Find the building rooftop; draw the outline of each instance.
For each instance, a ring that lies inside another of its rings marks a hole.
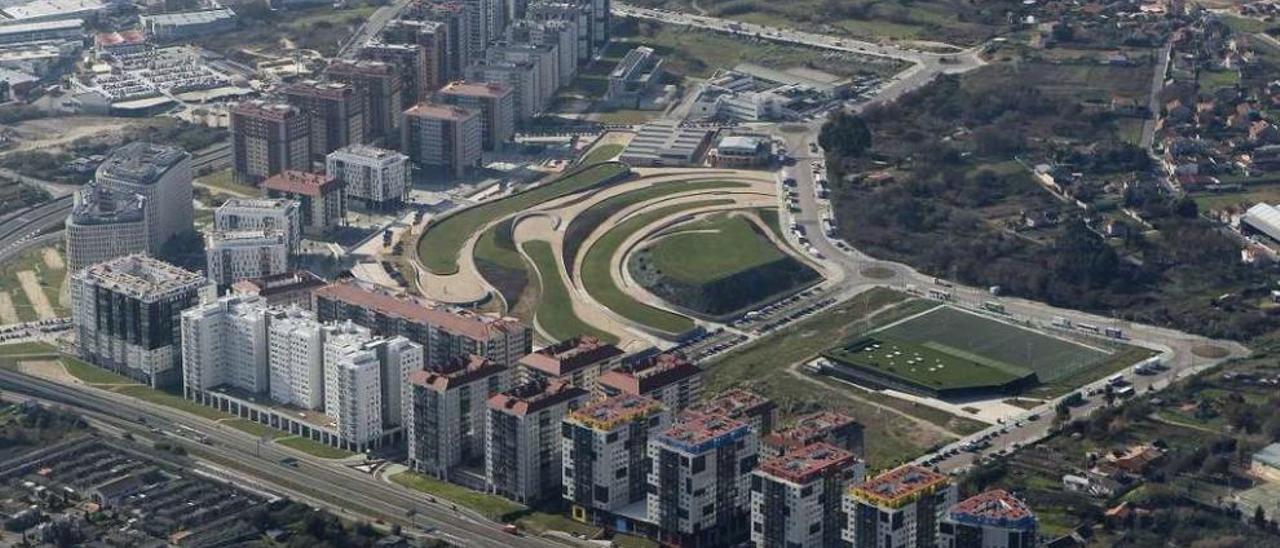
[[[284,232],[273,229],[238,229],[236,230],[217,230],[209,231],[206,235],[208,239],[207,247],[222,249],[252,247],[267,245],[283,245],[287,243]]]
[[[591,336],[578,336],[540,349],[523,357],[519,362],[523,366],[533,369],[554,377],[569,375],[578,370],[622,355],[623,351],[617,347]]]
[[[139,141],[116,148],[99,167],[96,173],[98,178],[107,178],[125,181],[130,183],[143,185],[157,183],[172,167],[189,158],[189,154],[181,148]]]
[[[664,353],[645,358],[635,363],[618,367],[602,374],[598,382],[626,393],[637,394],[646,394],[661,388],[702,374],[702,370],[677,354]]]
[[[508,84],[499,82],[481,83],[475,83],[463,81],[450,82],[450,83],[440,90],[441,95],[453,95],[473,97],[496,98],[512,94],[513,88]]]
[[[172,25],[176,26],[206,24],[221,20],[234,19],[236,14],[228,8],[213,9],[145,15],[139,16],[144,25],[149,23],[167,26]]]
[[[880,475],[850,489],[850,493],[856,498],[881,507],[897,508],[914,501],[920,496],[931,493],[937,488],[946,484],[950,480],[947,476],[916,465],[907,464]]]
[[[433,119],[453,121],[461,121],[475,117],[478,113],[473,110],[462,107],[429,102],[421,102],[408,109],[404,112],[405,116],[409,116]]]
[[[297,202],[293,200],[282,198],[262,198],[230,197],[222,205],[217,208],[219,210],[246,209],[269,210],[282,210],[297,207]]]
[[[298,270],[254,279],[242,280],[232,284],[232,290],[237,293],[257,295],[268,298],[276,294],[299,290],[309,290],[325,286],[328,282],[312,272],[305,270]]]
[[[853,418],[842,414],[828,411],[822,411],[802,417],[789,427],[771,433],[764,438],[763,442],[767,445],[775,447],[792,448],[799,448],[810,444],[824,437],[833,430],[857,424]]]
[[[422,370],[413,372],[408,380],[412,384],[433,389],[441,392],[485,378],[502,371],[504,367],[483,357],[474,355],[458,356],[439,371]]]
[[[330,156],[340,156],[347,155],[380,161],[395,159],[399,159],[408,160],[407,156],[398,151],[373,146],[364,144],[353,144],[338,149],[331,153]]]
[[[796,484],[803,485],[831,473],[836,473],[849,470],[857,461],[853,453],[838,448],[827,443],[819,442],[788,453],[784,456],[766,460],[760,464],[760,472]]]
[[[24,4],[6,7],[2,10],[5,17],[11,20],[65,19],[71,17],[86,15],[105,10],[107,6],[99,0],[35,0]]]
[[[1280,468],[1280,443],[1273,443],[1255,452],[1252,456],[1252,460],[1256,461],[1271,467]]]
[[[356,92],[353,87],[343,82],[323,82],[315,80],[303,80],[287,85],[281,90],[283,94],[334,100],[347,98]]]
[[[135,254],[114,259],[88,267],[83,272],[83,277],[96,285],[143,300],[161,296],[175,290],[196,288],[206,285],[205,276],[144,255]]]
[[[750,435],[750,426],[745,422],[716,415],[709,415],[693,412],[685,412],[678,417],[676,424],[669,429],[656,436],[655,440],[669,447],[691,454],[699,454]]]
[[[303,195],[317,197],[327,194],[336,188],[340,187],[340,183],[336,178],[323,174],[290,170],[271,176],[263,182],[263,188],[295,195]]]
[[[702,127],[682,126],[679,122],[671,120],[659,120],[642,125],[632,140],[627,146],[622,156],[623,161],[670,159],[691,160],[710,135],[710,130]]]
[[[408,296],[395,294],[383,289],[359,284],[353,281],[343,281],[316,290],[315,295],[319,298],[332,299],[418,324],[429,325],[457,334],[480,340],[487,340],[497,331],[509,331],[525,328],[518,319],[483,315],[463,309],[446,309],[437,303]]]
[[[981,493],[958,503],[949,510],[948,515],[950,520],[961,524],[977,526],[989,526],[1024,531],[1032,530],[1037,526],[1034,515],[1026,504],[1006,491],[997,489]]]
[[[758,152],[765,143],[764,138],[752,136],[732,135],[721,138],[717,144],[717,148],[722,151],[729,150],[746,154]]]
[[[741,389],[732,389],[716,396],[694,407],[697,412],[708,414],[715,414],[737,419],[742,419],[756,412],[771,409],[775,407],[774,403],[767,398],[756,393]]]
[[[142,32],[135,30],[127,30],[116,32],[103,32],[95,35],[95,45],[98,47],[106,47],[132,45],[137,45],[145,43],[146,39]]]
[[[576,387],[566,382],[556,381],[528,383],[491,397],[488,402],[489,408],[518,416],[524,416],[569,401],[586,397],[588,393],[584,390]]]
[[[60,20],[31,22],[15,23],[0,20],[0,36],[12,34],[22,34],[40,31],[65,30],[66,31],[79,30],[84,27],[84,19],[62,19]]]
[[[599,400],[571,414],[567,420],[587,427],[594,430],[605,432],[614,430],[618,425],[630,423],[637,420],[645,419],[662,410],[662,405],[655,400],[642,396],[630,394],[623,394],[616,396]]]
[[[258,99],[239,102],[232,110],[232,115],[243,116],[274,121],[282,121],[291,117],[300,115],[300,111],[295,107],[287,103],[279,102],[274,102]]]
[[[143,222],[145,213],[145,198],[138,194],[132,193],[114,192],[91,181],[77,190],[75,200],[69,221],[77,225],[89,225]]]
[[[348,74],[368,76],[387,76],[395,74],[395,69],[391,64],[381,61],[369,59],[355,60],[357,61],[339,60],[333,61],[325,70],[326,74]]]

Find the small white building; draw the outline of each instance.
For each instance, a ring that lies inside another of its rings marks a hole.
[[[253,230],[213,231],[206,235],[206,267],[209,279],[221,286],[228,286],[238,281],[282,274],[290,269],[290,249],[286,234],[280,230]]]
[[[234,197],[229,199],[216,209],[214,215],[214,229],[220,231],[255,230],[276,230],[284,232],[289,245],[290,253],[297,253],[302,237],[300,206],[296,200],[280,198],[244,198]]]
[[[395,211],[407,200],[410,187],[409,157],[395,151],[360,144],[344,147],[328,154],[326,158],[326,174],[344,183],[348,201],[368,210]]]

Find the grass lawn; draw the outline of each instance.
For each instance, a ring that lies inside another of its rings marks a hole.
[[[780,223],[779,213],[776,208],[760,208],[755,211],[761,219],[769,228],[774,234],[776,238],[780,241],[786,242],[786,236]]]
[[[243,197],[246,196],[253,197],[263,195],[262,190],[253,186],[240,184],[234,181],[232,170],[227,168],[195,179],[195,184],[206,186],[217,191],[221,191],[226,194]]]
[[[1210,91],[1225,87],[1233,87],[1240,83],[1240,73],[1236,70],[1203,70],[1200,74],[1200,84],[1203,89]]]
[[[236,429],[243,431],[260,438],[272,439],[272,440],[284,437],[288,435],[287,433],[247,419],[237,418],[223,421],[221,423]]]
[[[564,340],[578,335],[589,334],[611,343],[617,342],[617,337],[612,334],[596,328],[580,319],[573,310],[570,295],[564,284],[550,244],[543,241],[530,241],[523,244],[524,252],[531,258],[536,266],[541,284],[541,297],[536,309],[535,316],[539,327],[555,340]]]
[[[764,236],[756,232],[755,226],[749,221],[740,217],[725,215],[717,215],[694,223],[682,225],[679,232],[663,238],[651,247],[653,264],[664,277],[669,277],[693,285],[705,284],[788,257]]]
[[[470,208],[429,226],[417,244],[419,258],[423,266],[433,273],[444,275],[458,272],[457,261],[461,248],[465,241],[481,227],[495,220],[529,208],[549,200],[584,190],[627,172],[629,168],[621,164],[609,163],[587,167],[534,189]]]
[[[862,338],[826,352],[826,356],[834,361],[865,370],[874,370],[880,374],[900,379],[908,383],[936,390],[960,389],[1004,385],[1030,375],[1030,371],[975,355],[966,355],[932,347],[927,343],[914,343],[878,335]]]
[[[401,486],[442,498],[461,505],[479,513],[492,520],[501,520],[505,516],[515,514],[525,510],[524,506],[498,496],[470,490],[458,485],[441,481],[412,471],[406,471],[390,476],[391,481]]]
[[[1264,32],[1276,26],[1275,24],[1258,19],[1227,14],[1218,14],[1218,19],[1232,29],[1233,31],[1245,33],[1255,33]]]
[[[622,152],[625,147],[621,144],[605,144],[596,147],[583,156],[580,162],[583,166],[588,166],[611,160],[618,156]]]
[[[599,303],[632,321],[666,332],[676,334],[686,332],[694,327],[694,322],[687,317],[654,307],[636,300],[616,286],[611,275],[611,260],[625,240],[652,223],[671,215],[690,210],[732,203],[732,200],[704,200],[665,207],[630,217],[604,234],[587,250],[583,260],[581,273],[583,286]]]
[[[547,531],[560,531],[585,535],[588,538],[593,538],[601,533],[601,528],[581,523],[563,515],[541,512],[535,512],[517,519],[515,523],[520,527],[540,534]]]
[[[1243,190],[1236,192],[1214,193],[1196,194],[1194,199],[1201,211],[1216,211],[1229,207],[1238,206],[1246,208],[1258,203],[1273,203],[1280,202],[1280,184],[1247,185]]]
[[[1051,383],[1080,370],[1089,368],[1104,362],[1109,356],[1105,352],[949,307],[940,307],[929,313],[881,331],[876,335],[918,344],[958,356],[975,356],[1036,372],[1041,383]]]
[[[57,349],[53,345],[43,342],[23,342],[0,345],[0,356],[44,355],[52,355],[57,354]]]
[[[63,356],[61,362],[68,373],[87,384],[96,385],[108,384],[115,385],[137,385],[141,387],[135,380],[96,366],[72,356]]]
[[[39,319],[35,309],[19,281],[18,272],[31,271],[35,273],[42,290],[56,315],[63,316],[68,315],[68,311],[60,305],[59,293],[67,273],[66,269],[50,269],[43,260],[43,250],[46,245],[28,249],[0,266],[0,291],[8,292],[14,306],[14,310],[20,321],[34,321]],[[61,245],[49,246],[61,252]]]
[[[162,405],[205,418],[215,420],[234,417],[218,410],[189,401],[175,394],[153,389],[148,386],[136,385],[121,386],[114,389],[115,392],[156,404]]]
[[[316,457],[328,459],[340,459],[349,457],[355,454],[351,452],[333,447],[310,439],[297,436],[291,436],[274,440],[280,445],[303,452]]]

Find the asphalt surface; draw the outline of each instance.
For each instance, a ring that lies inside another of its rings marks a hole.
[[[72,197],[68,195],[50,201],[29,210],[16,213],[12,213],[0,220],[0,260],[6,260],[20,251],[39,234],[62,226],[70,212],[73,202]]]

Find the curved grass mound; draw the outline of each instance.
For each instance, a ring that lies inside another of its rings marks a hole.
[[[521,246],[524,252],[532,261],[538,273],[538,278],[541,284],[541,298],[536,308],[535,317],[538,325],[551,339],[564,340],[581,335],[591,335],[610,343],[617,343],[617,338],[612,334],[598,329],[581,320],[574,312],[570,295],[559,274],[559,270],[550,243],[543,241],[528,241]]]
[[[605,233],[589,248],[584,256],[582,267],[582,283],[587,292],[602,305],[629,320],[669,334],[678,335],[693,329],[695,325],[690,318],[648,305],[634,299],[615,284],[610,271],[610,261],[625,241],[636,232],[663,218],[680,212],[733,203],[731,199],[690,202],[666,207],[632,216]]]
[[[740,188],[749,187],[747,183],[733,181],[711,180],[665,182],[617,195],[604,200],[589,207],[574,217],[566,227],[563,246],[564,260],[569,277],[573,278],[577,255],[581,246],[595,229],[607,220],[629,206],[650,200],[679,193],[722,188]]]
[[[424,268],[436,275],[451,275],[459,270],[457,262],[462,246],[480,228],[497,219],[508,216],[548,201],[618,180],[629,172],[629,167],[622,163],[608,162],[588,166],[563,176],[554,181],[530,190],[464,210],[429,226],[417,244],[418,257]]]
[[[794,291],[821,279],[817,271],[780,250],[755,224],[741,217],[721,214],[680,227],[680,231],[663,237],[630,257],[628,267],[634,280],[665,301],[694,312],[710,316],[722,316]]]

